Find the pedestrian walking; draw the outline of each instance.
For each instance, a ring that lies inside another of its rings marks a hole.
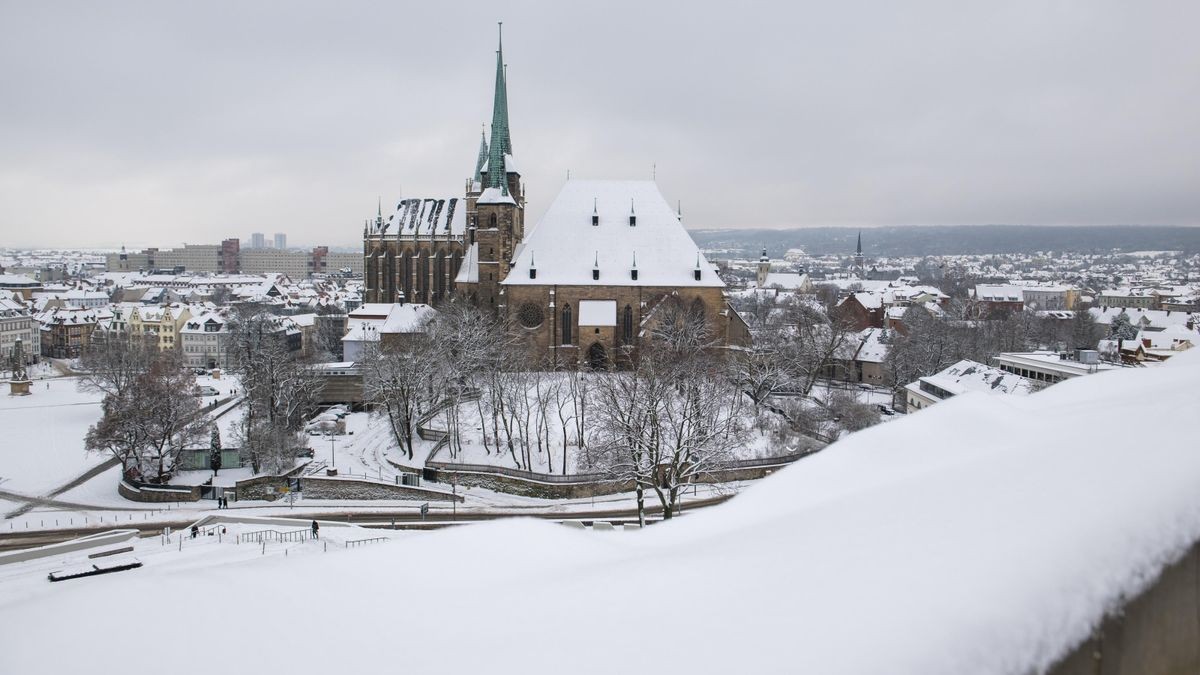
[[[311,525],[312,535],[314,539],[319,539],[319,526],[316,520],[313,520]]]

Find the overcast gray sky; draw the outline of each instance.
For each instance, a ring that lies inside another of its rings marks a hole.
[[[658,184],[669,201],[681,200],[688,227],[1019,223],[1040,224],[1200,224],[1200,2],[1117,1],[676,3],[644,2],[277,2],[4,2],[0,11],[0,246],[169,246],[284,231],[292,244],[354,244],[378,197],[460,195],[473,163],[481,124],[490,120],[497,20],[503,20],[514,150],[528,187],[531,220],[539,217],[566,177],[648,178],[656,162]]]

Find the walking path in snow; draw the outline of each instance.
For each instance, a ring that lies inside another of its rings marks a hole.
[[[14,501],[26,501],[24,505],[6,514],[3,518],[10,519],[25,514],[36,506],[62,506],[66,508],[106,509],[106,507],[76,504],[69,502],[62,502],[50,499],[83,484],[119,464],[119,460],[114,457],[92,468],[65,484],[51,491],[42,497],[36,497],[0,490],[0,496]]]

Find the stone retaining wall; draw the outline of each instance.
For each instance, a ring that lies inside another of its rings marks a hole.
[[[162,487],[147,485],[135,485],[121,479],[118,484],[118,492],[124,498],[132,501],[154,503],[177,502],[194,502],[200,500],[201,490],[199,486],[182,486]]]
[[[444,470],[439,468],[432,470],[435,475],[434,481],[444,485],[455,482],[462,486],[480,487],[504,493],[551,499],[579,498],[615,494],[633,490],[633,483],[629,481],[606,481],[571,483],[556,483],[542,482],[499,474],[465,471]]]
[[[300,474],[306,468],[307,462],[281,475],[275,476],[261,476],[237,482],[235,486],[236,499],[240,501],[245,500],[258,500],[273,501],[283,496],[279,489],[289,487],[291,479]]]
[[[425,502],[440,501],[463,501],[463,496],[457,496],[437,490],[433,490],[410,486],[398,485],[349,478],[327,477],[304,477],[301,484],[303,496],[307,499],[378,500],[408,500]]]
[[[633,481],[610,480],[569,483],[544,482],[501,474],[478,471],[462,471],[439,466],[425,471],[426,478],[444,485],[457,481],[458,485],[484,488],[504,493],[548,499],[568,499],[607,495],[634,491]],[[782,461],[779,465],[731,468],[712,472],[696,479],[696,483],[720,483],[759,479],[788,465]],[[430,478],[430,470],[435,475]]]

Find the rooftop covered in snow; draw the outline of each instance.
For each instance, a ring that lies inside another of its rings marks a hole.
[[[653,181],[569,180],[536,226],[527,234],[504,285],[581,285],[695,287],[725,287],[717,276]],[[532,278],[529,269],[536,269],[536,277]]]

